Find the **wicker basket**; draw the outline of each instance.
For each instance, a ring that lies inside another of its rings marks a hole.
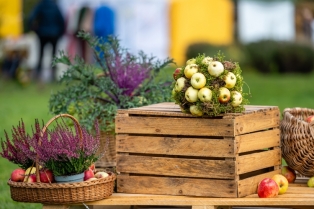
[[[287,163],[289,167],[295,170],[302,175],[309,177],[314,176],[314,122],[309,123],[305,121],[307,117],[314,114],[314,109],[302,108],[286,108],[283,113],[283,118],[280,127],[281,131],[282,153],[283,157]]]
[[[14,182],[10,180],[7,182],[10,187],[11,197],[14,200],[20,202],[29,202],[36,203],[57,204],[81,203],[103,199],[112,195],[114,189],[116,176],[114,173],[109,173],[109,176],[105,178],[101,178],[96,180],[71,183],[41,183],[39,176],[39,169],[38,158],[36,164],[36,170],[37,182],[33,183],[23,182]],[[81,131],[80,126],[77,120],[73,116],[66,114],[61,114],[52,118],[44,127],[42,131],[42,135],[46,131],[47,127],[56,119],[60,117],[66,117],[72,119],[78,126]],[[80,134],[82,138],[82,133],[80,130]]]
[[[94,201],[106,198],[112,195],[114,187],[114,183],[116,178],[115,174],[111,173],[109,177],[96,180],[92,181],[88,181],[73,183],[64,183],[60,184],[56,183],[32,183],[7,181],[10,186],[11,198],[16,201],[21,202],[43,203],[50,204],[63,204],[78,203],[82,203],[90,201]]]
[[[116,150],[115,145],[116,147],[116,141],[114,132],[109,132],[101,131],[100,134],[100,142],[101,140],[100,147],[100,151],[105,150],[105,152],[104,156],[99,159],[96,163],[96,165],[97,167],[106,168],[112,171],[114,171],[116,166]]]

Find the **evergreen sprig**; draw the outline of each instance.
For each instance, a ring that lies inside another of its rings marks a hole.
[[[92,129],[95,120],[99,118],[101,130],[112,131],[114,127],[114,119],[117,109],[124,109],[157,103],[167,101],[171,101],[171,91],[169,87],[172,81],[156,81],[157,75],[166,67],[174,61],[169,58],[161,61],[152,56],[148,56],[142,51],[135,55],[131,53],[120,45],[120,40],[114,36],[109,36],[106,43],[103,39],[91,35],[83,31],[79,31],[78,37],[86,41],[91,48],[93,52],[96,62],[92,64],[88,64],[81,58],[77,56],[72,60],[64,52],[60,52],[59,57],[54,57],[53,65],[60,63],[67,65],[67,70],[60,81],[66,85],[64,89],[51,95],[49,102],[50,111],[55,114],[68,113],[79,119],[80,123],[89,129]]]

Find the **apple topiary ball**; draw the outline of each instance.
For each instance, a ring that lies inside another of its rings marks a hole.
[[[244,98],[249,94],[243,92],[243,88],[244,81],[241,72],[241,68],[237,62],[227,61],[224,59],[224,55],[219,52],[216,56],[211,57],[204,54],[188,60],[187,61],[185,66],[175,69],[173,75],[174,81],[172,84],[172,97],[176,104],[180,105],[182,112],[191,114],[197,116],[201,116],[205,115],[214,116],[225,113],[240,113],[245,110],[244,105],[248,104],[248,99]]]

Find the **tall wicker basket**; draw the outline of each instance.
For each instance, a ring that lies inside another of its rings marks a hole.
[[[114,131],[110,132],[101,131],[100,135],[100,139],[101,143],[100,144],[100,149],[103,153],[103,150],[105,150],[104,155],[96,162],[96,166],[99,167],[103,168],[106,170],[114,171],[116,166],[116,147],[115,149],[116,144]]]
[[[283,118],[280,127],[281,131],[282,153],[283,157],[287,163],[289,167],[295,170],[302,175],[309,177],[314,176],[314,122],[309,123],[305,121],[307,117],[314,114],[314,109],[302,108],[286,108],[283,112]]]

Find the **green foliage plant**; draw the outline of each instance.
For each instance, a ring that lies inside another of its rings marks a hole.
[[[167,101],[171,101],[171,94],[170,89],[171,81],[157,81],[156,76],[165,68],[174,61],[169,58],[161,61],[152,56],[148,56],[141,50],[136,56],[120,45],[120,40],[114,36],[109,36],[107,42],[104,42],[102,38],[95,37],[84,31],[80,31],[78,37],[87,42],[93,53],[96,62],[91,64],[86,63],[81,57],[75,56],[73,60],[63,52],[60,52],[60,56],[54,58],[53,65],[61,63],[67,65],[67,70],[61,78],[60,82],[65,84],[65,88],[51,95],[49,102],[50,111],[55,114],[66,113],[70,114],[77,118],[81,124],[91,130],[96,119],[100,119],[100,126],[101,130],[108,131],[114,130],[114,119],[117,109],[125,109]]]

